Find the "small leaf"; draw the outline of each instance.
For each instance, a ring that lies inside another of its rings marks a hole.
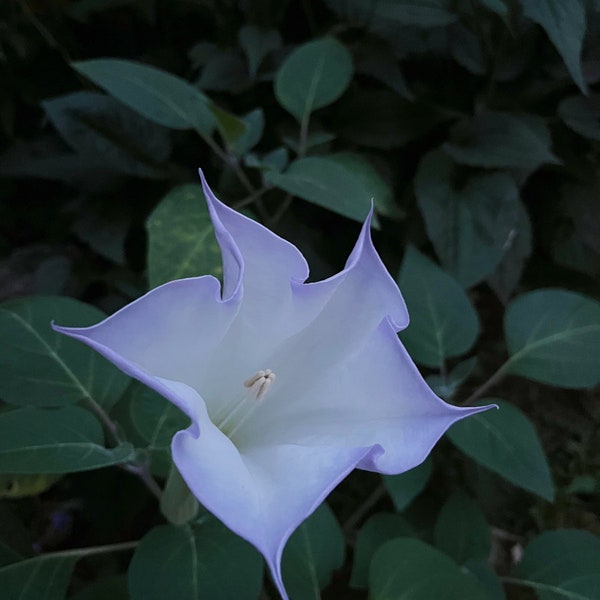
[[[247,57],[249,73],[252,79],[255,79],[259,68],[265,57],[270,53],[281,48],[282,44],[281,34],[276,30],[272,29],[262,29],[253,25],[245,25],[240,29],[238,37],[239,43]]]
[[[521,295],[511,302],[506,312],[504,327],[510,358],[504,370],[508,372],[553,385],[574,388],[589,387],[600,383],[600,303],[584,295],[561,289],[544,289]]]
[[[160,505],[161,513],[164,515],[168,522],[174,525],[183,525],[194,519],[198,514],[200,507],[198,500],[194,496],[185,482],[175,464],[172,464],[169,473],[163,492],[160,499]]]
[[[421,160],[415,182],[415,190],[419,207],[425,221],[427,233],[444,268],[465,287],[472,286],[486,278],[497,268],[508,248],[507,243],[513,235],[519,217],[520,205],[519,192],[513,180],[508,175],[499,173],[472,178],[464,188],[456,191],[452,185],[454,170],[451,160],[441,152],[434,151]]]
[[[393,599],[412,600],[431,600],[435,598],[459,598],[463,600],[489,600],[473,576],[461,571],[458,566],[449,557],[430,546],[418,540],[409,538],[399,538],[383,544],[375,554],[371,563],[369,595],[370,600],[389,600]]]
[[[232,150],[239,156],[246,154],[250,150],[259,142],[262,137],[264,128],[264,113],[262,109],[258,108],[245,115],[242,119],[246,128],[243,134],[234,141],[232,145]]]
[[[381,545],[390,540],[400,537],[410,537],[412,532],[409,523],[401,516],[396,514],[378,513],[368,519],[358,533],[354,550],[354,558],[350,586],[354,588],[363,589],[368,588],[369,569],[372,558]]]
[[[53,555],[36,557],[8,565],[0,568],[0,588],[2,592],[2,597],[8,600],[65,600],[73,568],[79,556]]]
[[[323,589],[329,582],[333,571],[340,568],[344,561],[344,538],[340,527],[333,513],[327,504],[323,503],[313,514],[296,529],[285,546],[282,559],[282,571],[284,583],[291,600],[320,600],[319,590]]]
[[[172,189],[159,203],[147,220],[146,226],[148,233],[148,280],[151,288],[166,282],[181,278],[209,274],[219,277],[222,272],[220,251],[214,235],[214,230],[203,195],[201,186],[196,184],[187,184]]]
[[[403,331],[400,336],[414,360],[429,367],[441,367],[447,358],[463,354],[471,348],[479,333],[479,324],[477,315],[465,293],[459,284],[429,259],[410,245],[405,254],[398,279],[398,283],[406,302],[411,319],[408,328]]]
[[[497,473],[512,483],[536,494],[550,501],[554,499],[554,488],[548,463],[533,424],[518,408],[499,400],[492,399],[499,406],[499,410],[491,410],[480,413],[453,425],[447,435],[456,446],[476,462]],[[480,404],[490,403],[489,399]]]
[[[60,324],[83,326],[91,325],[103,319],[105,315],[96,308],[67,297],[38,296],[10,301],[0,304],[0,337],[4,341],[0,346],[0,395],[6,402],[17,405],[56,406],[73,403],[89,397],[109,409],[118,399],[129,383],[130,379],[94,351],[53,331],[50,324],[53,319]]]
[[[231,113],[213,104],[211,107],[212,112],[216,120],[216,124],[220,134],[227,146],[233,146],[239,139],[243,137],[246,132],[247,126],[244,121]]]
[[[284,173],[269,171],[265,173],[266,180],[273,185],[291,194],[354,220],[363,221],[369,210],[374,193],[378,191],[382,194],[387,192],[387,188],[375,174],[367,168],[354,169],[351,162],[345,158],[339,159],[334,155],[319,157],[315,156],[300,159],[293,162]]]
[[[587,97],[581,96],[577,96],[566,98],[559,104],[558,113],[565,123],[574,131],[583,136],[593,140],[600,140],[600,94],[591,94]]]
[[[451,142],[444,144],[443,148],[453,159],[462,164],[491,168],[506,168],[535,169],[545,163],[556,163],[560,162],[551,150],[551,139],[549,131],[542,119],[532,115],[522,115],[487,112],[478,115],[468,121],[463,121],[453,128],[451,135]]]
[[[80,408],[71,406],[58,409],[41,409],[29,407],[7,411],[0,413],[0,473],[10,473],[37,474],[44,473],[57,474],[84,471],[127,462],[135,457],[132,444],[124,444],[112,449],[105,449],[104,444],[104,435],[100,424],[91,413]]]
[[[164,525],[156,527],[144,536],[136,549],[128,571],[129,590],[132,600],[163,600],[170,597],[179,600],[197,600],[203,598],[214,600],[257,600],[262,586],[263,571],[261,558],[257,551],[214,518],[207,515],[196,524],[179,527]]]
[[[435,523],[434,538],[436,547],[444,552],[452,558],[459,564],[463,564],[470,559],[488,560],[491,548],[491,539],[490,530],[484,515],[479,506],[475,501],[463,492],[459,491],[451,495],[442,508]]]
[[[586,30],[586,19],[585,8],[580,0],[571,0],[567,3],[562,0],[520,0],[525,15],[537,23],[543,28],[563,59],[568,70],[574,81],[585,94],[587,90],[581,67],[581,52]]]
[[[433,374],[426,377],[427,383],[437,395],[446,400],[451,399],[462,384],[471,375],[477,364],[477,357],[472,357],[459,363],[448,373],[444,375],[437,375]]]
[[[161,125],[175,129],[195,129],[205,136],[210,136],[215,126],[215,119],[210,106],[210,100],[196,88],[186,81],[165,71],[136,62],[119,59],[95,59],[71,64],[77,71],[87,77],[114,97],[145,117]]]
[[[424,490],[430,478],[433,466],[432,460],[429,455],[423,463],[404,473],[397,475],[383,475],[383,480],[386,488],[391,497],[397,511],[401,512],[410,505],[413,500]]]
[[[575,587],[574,591],[576,594],[578,585],[582,586],[585,591],[592,582],[576,582],[577,579],[590,576],[598,578],[598,565],[600,565],[600,537],[586,531],[570,529],[561,529],[545,532],[535,539],[525,548],[522,559],[516,569],[518,576],[526,580],[554,586],[566,590],[571,587]],[[562,594],[541,590],[537,592],[541,600],[560,600],[569,596]]]
[[[280,66],[275,79],[275,95],[279,103],[300,122],[305,121],[314,110],[329,105],[339,98],[349,85],[353,71],[352,58],[345,46],[332,37],[326,37],[303,44],[295,49]]]

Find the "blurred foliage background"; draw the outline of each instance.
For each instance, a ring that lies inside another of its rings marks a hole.
[[[600,401],[600,310],[598,300],[600,270],[600,3],[596,0],[8,0],[0,4],[0,295],[5,313],[92,322],[101,312],[111,313],[158,284],[179,277],[220,272],[219,256],[198,183],[199,166],[222,201],[245,211],[297,245],[310,262],[312,281],[331,275],[342,267],[373,200],[376,214],[374,242],[405,296],[413,324],[400,337],[438,395],[456,403],[473,403],[491,392],[504,409],[472,429],[455,427],[423,467],[394,479],[356,471],[338,488],[308,530],[316,552],[309,558],[294,546],[288,559],[291,598],[387,598],[381,584],[397,567],[392,557],[407,554],[418,557],[400,580],[449,568],[452,582],[462,564],[480,588],[410,598],[600,598]],[[92,471],[45,464],[29,453],[17,467],[1,454],[23,450],[6,432],[27,424],[14,415],[32,404],[38,412],[64,403],[27,383],[14,384],[15,369],[36,372],[36,365],[17,353],[23,337],[0,320],[4,349],[0,351],[0,427],[6,446],[0,448],[0,579],[14,591],[29,581],[32,590],[51,589],[47,598],[158,597],[173,584],[169,578],[142,586],[154,569],[152,547],[181,548],[183,529],[169,529],[148,490],[122,468]],[[113,380],[113,389],[100,403],[132,446],[149,454],[152,474],[162,483],[170,470],[169,439],[185,422],[173,412],[160,432],[155,424],[166,415],[165,402],[128,382]],[[146,536],[128,570],[131,551],[87,557],[62,560],[58,588],[47,588],[52,570],[34,554],[128,542]],[[206,591],[205,599],[276,597],[259,575],[242,592]],[[236,541],[226,538],[222,559],[210,567],[215,578],[235,579]],[[113,452],[103,465],[130,460],[94,429],[89,438]],[[212,521],[204,537],[230,535]],[[377,562],[369,564],[376,548],[391,538]],[[65,295],[95,306],[97,311],[67,302]],[[448,568],[431,545],[455,561]],[[169,577],[188,579],[195,566]],[[197,529],[184,530],[200,545]]]

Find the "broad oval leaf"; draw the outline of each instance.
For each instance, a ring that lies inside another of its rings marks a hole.
[[[492,410],[477,414],[452,426],[447,434],[451,441],[461,450],[476,462],[497,473],[512,483],[536,494],[550,501],[554,499],[554,488],[548,463],[534,427],[530,420],[517,408],[501,400],[487,399],[484,404],[497,403],[500,410]]]
[[[441,367],[447,358],[463,354],[471,348],[479,333],[478,317],[467,296],[460,285],[428,258],[410,245],[406,251],[398,279],[398,283],[407,305],[411,318],[409,326],[400,335],[412,358],[416,361],[430,367]]]
[[[345,46],[332,37],[326,37],[300,45],[287,57],[278,70],[275,80],[275,95],[279,103],[300,122],[305,121],[313,111],[332,103],[340,97],[349,85],[353,73],[352,58]]]
[[[320,591],[329,583],[333,571],[341,567],[344,561],[344,538],[340,527],[333,513],[327,504],[323,503],[313,514],[296,529],[285,546],[282,559],[282,570],[283,578],[290,600],[321,600]]]
[[[135,453],[131,444],[126,443],[111,449],[104,448],[104,435],[101,425],[89,411],[73,406],[56,409],[43,409],[28,407],[0,412],[0,473],[42,474],[46,473],[59,474],[90,470],[126,462],[134,458]]]
[[[386,187],[372,169],[356,168],[355,162],[362,160],[355,154],[353,162],[343,159],[338,160],[336,155],[330,156],[308,157],[294,161],[284,173],[270,171],[265,174],[266,180],[273,185],[291,194],[357,221],[363,221],[368,212],[375,193],[379,190],[381,194],[386,193]],[[374,199],[375,205],[379,200]]]
[[[491,548],[491,539],[490,530],[484,514],[478,504],[464,492],[459,491],[452,494],[443,506],[436,521],[434,531],[434,539],[436,547],[444,552],[459,564],[464,564],[470,559],[488,560]]]
[[[550,133],[543,120],[536,116],[489,112],[482,113],[467,121],[459,123],[452,131],[451,142],[444,144],[443,148],[458,163],[489,168],[504,168],[535,169],[545,163],[556,163],[560,162],[551,150],[551,140]]]
[[[519,0],[525,15],[537,23],[543,28],[561,56],[572,78],[583,92],[588,91],[581,68],[581,52],[586,30],[586,17],[584,5],[580,0],[570,0],[566,2],[562,0]]]
[[[590,387],[600,382],[600,303],[584,295],[561,289],[544,289],[521,295],[510,304],[506,312],[504,327],[510,358],[504,370],[552,385],[574,388]]]
[[[516,569],[516,574],[526,580],[554,586],[566,590],[570,587],[575,586],[574,592],[577,593],[577,579],[590,576],[598,577],[600,561],[600,537],[586,531],[570,529],[562,529],[542,533],[525,548],[522,559]],[[539,590],[538,595],[543,600],[558,600],[569,596],[549,591]],[[580,581],[579,586],[588,585]]]
[[[425,488],[431,475],[433,467],[433,462],[430,455],[421,464],[416,467],[398,475],[383,475],[384,484],[392,500],[397,511],[401,512],[408,507],[411,503]]]
[[[585,137],[595,140],[600,140],[600,94],[591,94],[588,96],[577,96],[566,98],[559,104],[558,113],[563,120],[572,130]]]
[[[367,520],[358,533],[356,540],[350,585],[354,588],[364,589],[368,587],[370,563],[375,552],[386,542],[399,537],[410,537],[412,533],[410,525],[401,515],[389,513],[377,513]]]
[[[5,566],[0,568],[0,590],[2,590],[2,598],[6,600],[65,600],[70,581],[73,568],[79,556],[59,554],[55,556],[39,556]]]
[[[73,403],[86,398],[90,398],[109,409],[118,399],[129,383],[129,378],[94,351],[53,331],[50,324],[53,320],[60,324],[83,326],[93,325],[106,316],[96,308],[68,297],[37,296],[10,301],[0,304],[0,338],[4,341],[0,346],[0,397],[8,403],[17,405],[58,406]]]
[[[146,226],[148,233],[148,276],[150,289],[173,279],[209,274],[219,277],[222,273],[221,254],[214,234],[214,230],[200,184],[186,184],[172,189],[159,203],[147,220]]]
[[[163,600],[170,597],[179,600],[198,600],[202,598],[213,600],[257,600],[262,586],[263,569],[261,557],[256,550],[214,518],[207,516],[194,524],[181,527],[166,525],[156,527],[144,536],[136,549],[128,571],[128,586],[132,600]]]
[[[216,124],[210,105],[210,100],[196,88],[186,81],[174,75],[157,68],[132,61],[117,59],[94,59],[71,64],[77,71],[91,80],[110,94],[140,114],[152,121],[173,129],[195,129],[209,137]]]
[[[383,544],[375,554],[371,563],[369,594],[370,600],[390,600],[394,599],[411,600],[431,600],[435,598],[459,598],[463,600],[488,600],[487,596],[474,578],[469,574],[464,573],[448,556],[419,540],[408,538],[399,538]],[[451,589],[453,596],[448,596]]]
[[[415,190],[419,207],[425,221],[427,233],[444,268],[465,287],[475,285],[495,271],[509,247],[508,243],[518,222],[520,207],[519,192],[513,180],[506,174],[495,174],[479,176],[470,180],[466,186],[459,190],[453,188],[454,167],[449,157],[438,151],[426,155],[419,166],[415,182]]]

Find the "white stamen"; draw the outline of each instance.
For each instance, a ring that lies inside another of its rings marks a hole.
[[[244,386],[251,389],[250,390],[257,400],[261,400],[265,396],[276,377],[275,372],[274,374],[270,368],[265,370],[260,370],[248,379],[244,381]]]

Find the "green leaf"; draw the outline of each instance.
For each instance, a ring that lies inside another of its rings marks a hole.
[[[550,132],[541,118],[531,115],[520,115],[505,113],[484,112],[467,121],[463,121],[453,128],[450,142],[443,145],[443,149],[457,162],[468,165],[490,168],[513,168],[534,170],[545,163],[559,163],[558,158],[552,153]]]
[[[459,491],[452,494],[443,506],[436,521],[434,531],[434,538],[435,546],[451,557],[459,564],[463,564],[470,559],[478,559],[485,560],[489,557],[491,549],[491,539],[490,530],[485,517],[478,504],[464,492]]]
[[[275,80],[275,95],[280,105],[293,115],[300,122],[306,121],[312,112],[319,108],[329,105],[339,98],[349,85],[353,73],[352,58],[345,46],[332,37],[325,37],[304,44],[296,48],[284,61],[277,72]]]
[[[159,203],[147,220],[146,226],[148,233],[148,280],[151,288],[171,280],[187,277],[209,274],[219,277],[222,273],[221,256],[208,210],[200,185],[187,184],[172,189]]]
[[[404,473],[397,475],[383,475],[383,480],[386,488],[391,497],[397,511],[401,512],[410,505],[413,500],[424,490],[430,478],[433,466],[432,460],[429,455],[423,463]]]
[[[412,358],[416,361],[430,367],[441,367],[447,358],[463,354],[471,348],[479,333],[479,324],[477,314],[460,285],[428,258],[410,245],[406,251],[398,279],[398,283],[404,297],[411,318],[409,326],[399,335]]]
[[[387,541],[400,537],[410,537],[412,533],[411,527],[403,517],[397,514],[377,513],[369,518],[358,533],[354,550],[354,558],[350,583],[351,588],[364,589],[368,587],[370,563],[375,552]]]
[[[561,289],[544,289],[521,295],[511,302],[506,312],[504,327],[510,358],[505,367],[506,372],[521,375],[537,381],[569,388],[580,388],[593,386],[600,382],[600,303],[584,295]]]
[[[220,134],[227,146],[233,146],[241,138],[245,135],[247,128],[246,122],[235,115],[213,104],[211,107],[212,112],[216,120],[216,124]]]
[[[422,102],[411,102],[388,90],[371,90],[356,93],[342,103],[336,115],[336,128],[340,135],[354,143],[384,150],[402,146],[423,136],[438,124],[448,120],[448,116],[441,111]]]
[[[526,580],[554,586],[564,590],[571,588],[574,593],[583,593],[593,585],[595,581],[575,581],[581,578],[594,577],[598,585],[600,558],[600,537],[586,531],[570,529],[560,529],[545,532],[535,539],[525,548],[522,559],[516,569],[518,576]],[[570,597],[563,594],[539,590],[538,595],[541,600],[559,600]],[[590,594],[589,598],[596,597]]]
[[[79,556],[51,556],[40,556],[5,566],[0,569],[0,585],[3,600],[65,600],[73,568]]]
[[[282,560],[282,570],[283,578],[290,600],[320,600],[320,591],[329,583],[333,571],[340,568],[344,561],[344,539],[341,529],[328,505],[323,503],[291,536],[284,550]]]
[[[477,404],[485,404],[491,401],[499,405],[499,410],[490,410],[480,413],[453,425],[447,435],[456,446],[476,462],[497,473],[512,483],[536,494],[550,501],[554,499],[554,487],[546,457],[534,427],[530,420],[516,407],[497,399],[487,400]]]
[[[488,559],[480,560],[469,559],[462,566],[478,580],[479,584],[487,593],[488,600],[506,600],[502,583],[499,577],[491,566]]]
[[[507,245],[518,222],[520,207],[519,192],[513,180],[508,175],[499,173],[472,178],[465,187],[459,190],[453,188],[454,169],[451,160],[441,152],[434,151],[421,160],[415,182],[415,190],[419,207],[425,221],[427,233],[444,268],[466,288],[476,284],[491,274],[497,268],[508,249]]]
[[[132,600],[162,600],[173,597],[179,600],[196,600],[203,598],[214,600],[257,600],[262,586],[262,561],[257,551],[214,518],[207,516],[196,524],[179,527],[164,525],[156,527],[143,537],[134,554],[128,571],[129,589]]]
[[[111,97],[96,92],[77,92],[42,102],[42,106],[48,117],[67,144],[77,153],[99,158],[106,162],[116,171],[144,177],[158,177],[163,174],[159,165],[169,158],[171,147],[168,130],[142,117]]]
[[[561,56],[572,78],[583,92],[587,92],[587,86],[584,79],[581,67],[581,52],[586,30],[586,16],[584,6],[580,0],[570,0],[566,2],[562,0],[520,0],[525,15],[537,23],[543,28]]]
[[[596,140],[600,140],[600,94],[591,94],[588,96],[575,96],[566,98],[560,102],[558,109],[558,114],[571,129],[581,135],[590,139]]]
[[[389,190],[369,164],[361,160],[357,154],[350,158],[346,153],[341,156],[336,155],[307,157],[294,161],[283,174],[268,170],[265,174],[266,180],[273,185],[293,195],[333,211],[344,216],[360,222],[364,221],[375,193],[381,194],[383,200],[375,200],[375,204],[386,203]]]
[[[112,449],[105,449],[104,444],[104,435],[100,424],[91,413],[78,407],[70,406],[58,409],[43,409],[28,407],[7,411],[0,413],[0,473],[10,473],[35,474],[48,473],[57,474],[84,471],[127,462],[135,457],[132,444],[124,444]]]
[[[211,110],[210,100],[196,88],[183,79],[157,68],[131,61],[119,59],[95,59],[71,64],[74,68],[117,99],[148,119],[161,125],[175,129],[195,129],[204,136],[210,136],[215,126],[215,118]]]
[[[375,554],[371,563],[370,574],[369,600],[431,600],[435,598],[459,598],[463,600],[489,600],[477,582],[472,576],[461,571],[458,566],[449,557],[430,546],[418,540],[409,538],[399,538],[383,544]]]
[[[450,372],[443,375],[439,375],[433,374],[426,377],[427,383],[437,395],[446,400],[451,399],[462,384],[471,375],[477,364],[477,357],[472,357],[457,364]]]
[[[245,125],[245,130],[242,136],[238,137],[232,144],[232,150],[239,156],[246,154],[250,150],[259,142],[262,137],[264,128],[264,113],[262,109],[258,108],[245,115],[242,119]]]
[[[246,56],[248,61],[248,68],[251,78],[255,79],[259,68],[265,57],[272,52],[282,47],[282,41],[280,33],[276,30],[272,29],[262,29],[254,25],[245,25],[240,29],[238,37],[239,44]]]
[[[37,296],[10,301],[0,304],[0,338],[4,341],[0,346],[0,396],[6,402],[17,405],[56,406],[73,403],[89,397],[106,408],[110,408],[124,391],[130,381],[128,377],[93,350],[52,330],[50,324],[53,319],[59,324],[73,326],[89,326],[101,320],[106,316],[96,308],[67,297]]]
[[[194,519],[198,514],[200,507],[199,503],[188,487],[174,463],[173,462],[170,469],[166,484],[160,499],[160,506],[161,512],[170,523],[174,525],[183,525]]]

